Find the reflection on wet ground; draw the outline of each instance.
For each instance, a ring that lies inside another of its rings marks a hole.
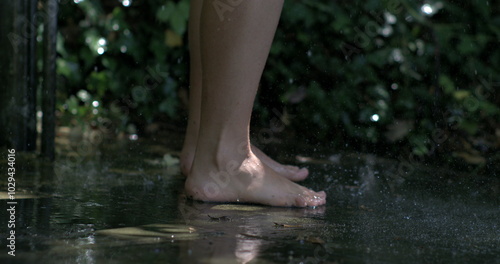
[[[0,256],[0,263],[500,263],[500,244],[498,183],[490,178],[461,177],[459,173],[418,167],[413,168],[412,173],[402,172],[397,163],[368,155],[333,155],[323,158],[298,157],[313,174],[303,184],[314,189],[326,189],[328,196],[327,206],[315,208],[278,208],[250,205],[200,203],[186,199],[183,193],[183,178],[179,173],[175,152],[155,144],[138,141],[123,141],[99,148],[88,146],[84,155],[65,151],[54,165],[49,165],[26,154],[18,156],[16,177],[18,202],[16,233],[16,257],[8,256],[5,247]],[[6,181],[1,182],[1,239],[6,241],[8,215],[6,209]]]

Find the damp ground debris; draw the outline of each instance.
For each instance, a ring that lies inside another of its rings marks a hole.
[[[460,177],[459,173],[416,167],[411,175],[399,175],[396,163],[367,154],[363,155],[334,154],[337,158],[332,161],[301,153],[307,160],[299,165],[309,167],[311,175],[303,184],[313,189],[324,189],[328,196],[327,205],[314,208],[283,208],[244,204],[203,203],[187,199],[183,192],[184,178],[179,174],[177,153],[169,149],[158,149],[158,143],[138,140],[113,142],[79,156],[78,149],[62,151],[55,164],[48,164],[33,155],[20,153],[17,163],[16,257],[9,256],[5,247],[0,256],[0,263],[500,263],[500,243],[498,182],[468,177]],[[6,242],[8,212],[5,208],[0,211],[2,225],[1,240]],[[1,183],[0,199],[4,208],[8,199],[5,180]]]

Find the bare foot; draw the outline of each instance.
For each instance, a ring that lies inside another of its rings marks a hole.
[[[277,162],[268,156],[262,151],[258,148],[253,145],[251,145],[252,152],[264,163],[280,175],[290,180],[295,181],[302,181],[307,177],[309,173],[307,168],[300,168],[296,166],[288,165],[284,165]]]
[[[326,196],[325,192],[315,192],[297,184],[283,177],[253,154],[251,151],[248,155],[230,156],[221,162],[209,162],[215,160],[209,158],[194,164],[191,173],[187,178],[185,185],[186,192],[189,197],[198,200],[214,202],[234,202],[255,203],[274,206],[294,206],[298,207],[317,206],[325,204],[326,200]]]
[[[307,168],[300,168],[296,166],[288,165],[284,165],[277,162],[268,156],[262,151],[258,148],[252,145],[251,146],[252,152],[265,164],[281,176],[293,181],[302,181],[307,177],[309,173]],[[186,176],[189,175],[191,168],[193,162],[195,149],[193,148],[188,151],[189,147],[185,146],[181,154],[180,159],[181,173]]]

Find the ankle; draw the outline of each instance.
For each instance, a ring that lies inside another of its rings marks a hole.
[[[238,144],[234,143],[232,144],[227,141],[220,141],[216,142],[211,142],[205,145],[201,144],[198,145],[195,153],[193,165],[193,170],[202,169],[206,174],[207,164],[215,172],[228,171],[228,172],[236,170],[240,167],[244,160],[245,160],[251,155],[250,146],[247,142],[243,141]]]

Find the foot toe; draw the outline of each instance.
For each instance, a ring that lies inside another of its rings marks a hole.
[[[300,168],[300,170],[297,166],[295,171],[289,170],[290,175],[290,180],[295,181],[301,181],[305,179],[308,176],[309,172],[307,168]]]
[[[316,196],[318,196],[322,198],[326,198],[326,193],[323,191],[319,191],[321,192],[316,192]]]
[[[312,197],[314,198],[310,198],[307,204],[309,205],[307,206],[319,206],[325,204],[326,201],[325,198],[319,197]]]
[[[285,165],[285,168],[291,172],[296,172],[300,170],[301,169],[297,166],[289,165]]]
[[[308,202],[306,198],[302,196],[297,196],[295,199],[295,201],[294,206],[299,207],[306,207],[308,206]]]

